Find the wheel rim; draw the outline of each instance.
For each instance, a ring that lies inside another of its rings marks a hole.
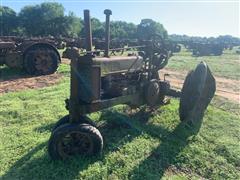
[[[61,157],[66,158],[70,156],[79,154],[80,155],[86,155],[91,154],[91,153],[93,150],[93,143],[89,134],[77,131],[67,133],[64,137],[62,137],[58,144],[59,155],[60,153]]]
[[[36,70],[41,72],[46,73],[50,71],[52,66],[52,59],[49,53],[45,51],[38,51],[35,56],[35,64]]]

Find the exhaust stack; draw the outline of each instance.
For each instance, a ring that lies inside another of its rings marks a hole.
[[[88,51],[92,51],[92,37],[91,24],[90,11],[88,10],[84,10],[84,22],[85,34],[85,38],[86,50]]]
[[[112,15],[112,11],[108,9],[107,9],[105,10],[104,11],[105,16],[106,14],[106,18],[105,33],[105,46],[104,57],[109,57],[109,52],[110,36],[110,15]]]

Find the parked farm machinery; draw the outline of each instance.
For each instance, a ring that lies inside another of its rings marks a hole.
[[[214,78],[208,66],[202,61],[197,67],[187,75],[181,92],[170,87],[170,83],[164,78],[160,78],[161,69],[167,65],[169,57],[169,52],[157,38],[147,41],[146,40],[144,45],[132,48],[136,52],[120,56],[110,56],[109,42],[110,42],[110,20],[111,10],[105,10],[106,18],[106,33],[104,49],[103,53],[97,54],[92,49],[92,36],[89,10],[84,10],[84,16],[86,52],[83,54],[76,48],[69,49],[69,55],[71,59],[71,75],[70,98],[66,100],[66,108],[70,113],[57,122],[53,130],[49,141],[48,150],[49,154],[52,159],[64,159],[77,154],[87,156],[98,154],[103,150],[103,139],[101,134],[97,127],[86,115],[120,104],[126,104],[133,108],[145,105],[151,108],[157,107],[166,103],[166,97],[169,96],[180,98],[179,116],[181,121],[191,126],[201,123],[203,115],[215,92],[216,87]]]
[[[28,73],[34,75],[44,75],[54,73],[57,69],[61,60],[60,56],[57,50],[57,46],[59,48],[63,45],[55,39],[47,38],[31,38],[9,37],[0,37],[0,65],[6,65],[11,68],[19,68],[23,69]]]
[[[212,43],[191,43],[189,44],[188,45],[188,50],[189,48],[192,52],[192,55],[195,56],[209,56],[211,55],[218,56],[222,55],[224,48],[224,46],[220,44]]]

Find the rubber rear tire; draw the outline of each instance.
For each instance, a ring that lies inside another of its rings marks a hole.
[[[58,128],[54,130],[49,140],[48,148],[48,152],[50,156],[53,160],[62,160],[66,159],[75,155],[88,156],[96,155],[101,153],[103,148],[103,139],[98,129],[88,124],[65,124],[58,127]]]
[[[181,96],[180,101],[179,116],[181,121],[182,121],[186,120],[189,112],[193,107],[192,108],[193,104],[193,103],[190,102],[194,102],[193,98],[195,97],[191,96],[192,95],[188,93],[190,93],[189,90],[191,90],[191,79],[193,72],[194,71],[190,71],[186,77],[184,82],[183,87],[181,92],[182,92]]]
[[[30,49],[25,53],[24,60],[24,68],[27,72],[28,73],[32,75],[44,75],[53,74],[57,69],[60,63],[60,60],[58,54],[51,48],[42,46],[38,47],[35,47]]]
[[[180,99],[179,112],[180,120],[184,122],[190,123],[192,125],[201,125],[205,110],[206,110],[209,104],[215,93],[216,89],[216,85],[215,80],[210,70],[206,64],[207,63],[201,62],[196,68],[195,70],[190,72],[187,76],[184,82]]]

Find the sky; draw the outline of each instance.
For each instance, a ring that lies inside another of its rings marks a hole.
[[[150,18],[164,25],[169,34],[184,34],[192,36],[203,36],[208,37],[212,36],[215,37],[219,35],[231,35],[236,37],[240,37],[240,0],[168,0],[96,0],[56,0],[50,2],[60,2],[65,8],[66,15],[70,11],[74,12],[78,16],[83,17],[83,9],[89,9],[92,17],[95,17],[103,21],[105,20],[105,16],[103,13],[104,9],[111,9],[112,13],[111,20],[121,20],[138,24],[140,23],[141,19]],[[25,6],[38,4],[47,1],[21,0],[0,0],[0,5],[8,6],[18,12]]]

